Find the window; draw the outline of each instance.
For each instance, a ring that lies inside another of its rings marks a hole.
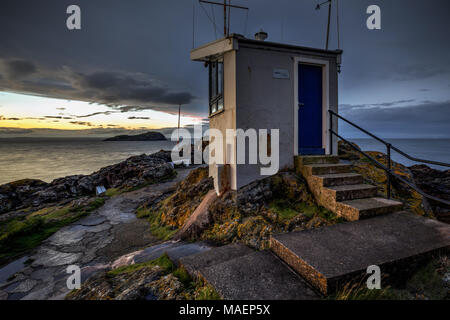
[[[210,115],[223,110],[224,104],[224,94],[223,96],[224,88],[224,75],[223,62],[219,61],[214,61],[209,63],[209,110]]]

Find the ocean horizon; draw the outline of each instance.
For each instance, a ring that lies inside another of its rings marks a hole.
[[[150,141],[130,142],[114,141],[106,142],[101,138],[0,138],[0,185],[23,179],[39,179],[49,183],[58,178],[73,175],[88,175],[106,166],[115,164],[135,155],[155,153],[163,149],[171,150],[176,143],[169,140],[165,141]],[[450,139],[385,139],[390,143],[414,157],[424,159],[450,163]],[[386,153],[385,146],[377,141],[370,139],[348,139],[356,143],[365,151],[378,151]],[[411,161],[393,151],[392,156],[393,160],[408,166],[421,163]],[[445,170],[449,168],[432,165],[428,165],[436,169]]]

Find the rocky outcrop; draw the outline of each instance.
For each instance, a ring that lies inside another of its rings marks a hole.
[[[30,207],[40,207],[52,203],[63,201],[68,201],[76,197],[91,195],[95,195],[95,187],[103,185],[107,188],[113,188],[130,189],[161,181],[169,177],[173,177],[175,172],[170,162],[170,152],[161,151],[155,154],[135,156],[128,159],[120,163],[103,168],[96,172],[90,175],[76,175],[57,179],[49,183],[37,180],[23,180],[14,182],[0,186],[0,214],[13,210],[18,210]]]
[[[204,167],[200,167],[190,172],[186,179],[179,183],[174,193],[163,200],[155,203],[154,199],[144,202],[138,210],[138,216],[143,217],[151,217],[154,219],[157,215],[157,219],[162,225],[174,228],[179,228],[183,226],[186,221],[196,209],[198,207],[209,190],[213,189],[213,180],[209,176],[208,168]]]
[[[352,148],[347,144],[340,140],[339,145],[339,158],[351,161],[353,171],[362,175],[366,183],[376,186],[379,194],[387,198],[387,176],[385,171],[373,163],[363,155]],[[434,216],[427,203],[420,194],[409,187],[408,185],[397,179],[391,179],[391,198],[403,202],[405,210],[406,208],[417,214],[424,216]],[[391,165],[393,172],[414,184],[414,178],[412,172],[404,165],[391,161]],[[387,167],[387,157],[383,152],[368,151],[364,151],[370,156]],[[359,149],[358,145],[354,144],[353,145]]]
[[[84,284],[81,290],[75,291],[68,295],[67,299],[74,300],[152,300],[176,298],[175,293],[170,296],[159,290],[160,285],[158,285],[165,272],[160,266],[144,267],[134,272],[126,272],[114,275],[106,273],[102,273],[95,275]],[[172,285],[174,293],[182,286],[177,280],[177,283]]]
[[[409,168],[413,174],[416,185],[427,194],[431,195],[444,200],[450,201],[450,170],[442,171],[431,168],[425,165],[414,165]],[[450,223],[450,206],[444,204],[433,200],[428,200],[429,203],[435,215],[439,220]]]
[[[213,222],[210,227],[201,234],[201,239],[213,241],[222,244],[233,242],[240,242],[257,249],[264,249],[268,247],[270,236],[275,233],[311,228],[340,221],[332,213],[323,208],[317,206],[302,177],[293,172],[281,172],[277,175],[253,182],[235,192],[231,191],[227,192],[215,201],[209,208]],[[315,222],[309,224],[310,220]]]
[[[450,201],[450,170],[444,171],[433,169],[425,165],[416,165],[411,167],[407,167],[399,163],[392,161],[391,165],[394,172],[398,175],[409,181],[428,194],[446,200]],[[442,203],[427,199],[404,183],[394,178],[391,181],[391,186],[392,198],[403,202],[407,208],[416,214],[433,217],[445,222],[450,222],[450,207]],[[362,174],[365,180],[369,183],[377,186],[380,193],[386,197],[386,175],[385,171],[374,164],[363,155],[355,150],[344,142],[339,141],[339,157],[352,162],[355,172]],[[369,155],[382,164],[387,165],[387,158],[384,153],[371,151],[364,151]],[[358,145],[352,144],[359,149]]]
[[[121,135],[106,139],[103,141],[156,141],[167,140],[165,136],[162,134],[158,132],[147,132],[142,134],[136,135]]]

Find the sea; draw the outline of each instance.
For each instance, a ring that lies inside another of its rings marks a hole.
[[[29,178],[42,180],[49,183],[54,179],[71,175],[88,175],[106,166],[118,163],[132,156],[157,152],[161,150],[171,150],[176,143],[169,140],[165,141],[141,141],[137,142],[123,141],[104,141],[100,138],[5,138],[0,140],[0,185],[17,180]]]
[[[90,174],[106,166],[115,164],[135,155],[154,153],[162,149],[171,150],[176,143],[169,141],[144,141],[140,142],[118,141],[106,142],[98,138],[2,138],[0,142],[0,185],[25,178],[39,179],[48,182],[61,177],[80,174]],[[403,151],[415,157],[450,163],[450,139],[386,139],[391,143]],[[386,152],[384,145],[376,141],[368,139],[349,139],[367,151],[377,151]],[[416,163],[405,158],[393,151],[392,156],[394,161],[410,166]],[[436,166],[431,167],[443,170],[449,168]]]

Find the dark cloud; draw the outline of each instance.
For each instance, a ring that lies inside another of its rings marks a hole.
[[[411,65],[397,64],[393,65],[387,64],[378,70],[378,77],[381,79],[390,79],[396,81],[400,81],[423,80],[439,76],[448,76],[450,73],[450,66],[444,65],[437,66],[423,63],[418,64],[409,64]]]
[[[90,127],[94,126],[93,124],[89,122],[77,121],[72,121],[69,123],[82,126],[86,126]]]
[[[18,60],[7,60],[3,61],[4,66],[7,76],[11,79],[19,79],[30,75],[36,72],[37,70],[36,66],[31,62],[26,60],[22,60],[16,59]]]
[[[86,118],[95,116],[100,115],[109,115],[116,112],[112,111],[106,111],[104,112],[97,112],[85,115],[73,115],[73,117],[78,118]]]
[[[33,130],[29,129],[14,128],[0,127],[0,135],[18,135],[29,134],[33,132]]]
[[[341,108],[344,117],[366,129],[379,135],[385,138],[391,138],[397,135],[415,137],[430,138],[435,137],[446,138],[450,138],[450,130],[449,126],[450,120],[450,99],[449,101],[437,102],[426,101],[426,103],[410,105],[399,107],[371,107],[371,105],[346,105]],[[342,122],[340,129],[345,133],[350,134],[359,134],[359,132],[350,126]]]
[[[61,116],[44,116],[44,118],[49,119],[63,119],[63,117]]]
[[[36,69],[34,62],[23,60],[16,60],[12,61],[4,60],[3,63],[9,75],[9,80],[0,80],[0,86],[15,92],[65,99],[86,101],[95,104],[102,104],[121,112],[152,110],[167,112],[176,112],[178,104],[189,105],[194,101],[195,97],[187,91],[179,91],[171,89],[145,74],[124,72],[99,72],[85,73],[75,72],[68,68],[64,67],[54,70],[46,68]],[[108,115],[115,111],[102,112],[77,117],[89,117],[102,114]],[[32,76],[34,79],[21,79],[26,75]],[[57,108],[62,112],[66,108]]]
[[[130,120],[148,120],[151,118],[149,117],[140,117],[132,116],[127,118]]]
[[[89,92],[92,99],[92,94],[96,102],[108,104],[111,103],[118,104],[143,103],[166,104],[171,105],[186,104],[190,104],[194,98],[189,92],[174,92],[166,88],[157,85],[152,80],[140,75],[129,75],[117,72],[97,72],[90,74],[78,74],[77,84],[83,92]]]

